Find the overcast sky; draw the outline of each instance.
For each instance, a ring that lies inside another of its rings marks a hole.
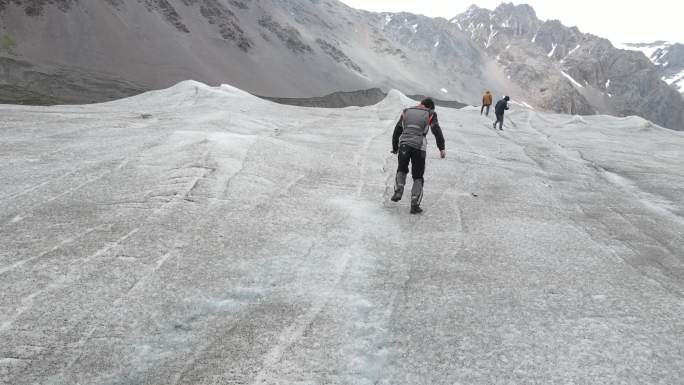
[[[649,42],[657,40],[666,40],[684,43],[684,1],[680,0],[567,0],[531,0],[522,2],[514,1],[515,4],[527,3],[534,7],[541,20],[557,19],[567,26],[577,26],[582,32],[586,32],[610,39],[614,43],[637,42]],[[483,8],[493,9],[503,1],[483,0],[341,0],[352,7],[378,12],[385,11],[405,11],[435,17],[440,16],[448,19],[464,11],[473,3]]]

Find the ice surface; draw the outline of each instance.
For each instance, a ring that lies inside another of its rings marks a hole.
[[[308,384],[679,383],[684,375],[684,219],[684,135],[636,118],[586,117],[545,114],[514,107],[506,114],[505,132],[494,131],[478,109],[437,109],[447,142],[447,159],[441,160],[430,136],[422,216],[410,216],[407,199],[397,204],[388,202],[397,160],[389,153],[393,128],[401,108],[416,103],[394,90],[375,107],[328,109],[290,107],[263,101],[230,86],[214,88],[188,81],[171,88],[103,105],[48,107],[0,106],[0,342],[0,384]]]

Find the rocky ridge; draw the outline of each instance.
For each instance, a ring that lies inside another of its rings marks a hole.
[[[538,19],[533,8],[527,5],[502,4],[493,11],[472,6],[464,13],[450,20],[503,65],[508,76],[525,90],[529,98],[536,101],[541,108],[561,112],[583,114],[639,115],[667,127],[684,130],[684,104],[676,92],[661,80],[660,70],[641,54],[615,48],[610,41],[582,32],[575,27],[567,27],[557,20],[543,21]]]

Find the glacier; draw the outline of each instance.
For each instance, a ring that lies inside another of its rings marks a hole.
[[[423,215],[409,216],[408,202],[389,202],[397,159],[390,153],[392,132],[401,109],[416,103],[395,90],[376,106],[335,109],[293,107],[271,103],[227,85],[214,88],[190,80],[167,89],[103,104],[43,107],[0,105],[0,316],[0,384],[221,384],[230,383],[309,384],[678,383],[684,373],[684,135],[636,117],[578,116],[549,114],[514,106],[506,116],[505,131],[500,132],[474,107],[437,110],[447,142],[447,158],[440,161],[433,137],[429,139]]]

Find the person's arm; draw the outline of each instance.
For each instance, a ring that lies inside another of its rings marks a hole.
[[[395,127],[392,139],[392,153],[397,153],[399,148],[399,139],[403,131],[403,112],[399,120],[395,126]]]
[[[509,110],[509,108],[508,101],[505,106],[505,110]]]
[[[436,112],[432,116],[431,123],[430,127],[432,132],[435,137],[437,146],[439,148],[441,157],[443,158],[446,156],[445,149],[445,140],[440,126],[438,120]]]

